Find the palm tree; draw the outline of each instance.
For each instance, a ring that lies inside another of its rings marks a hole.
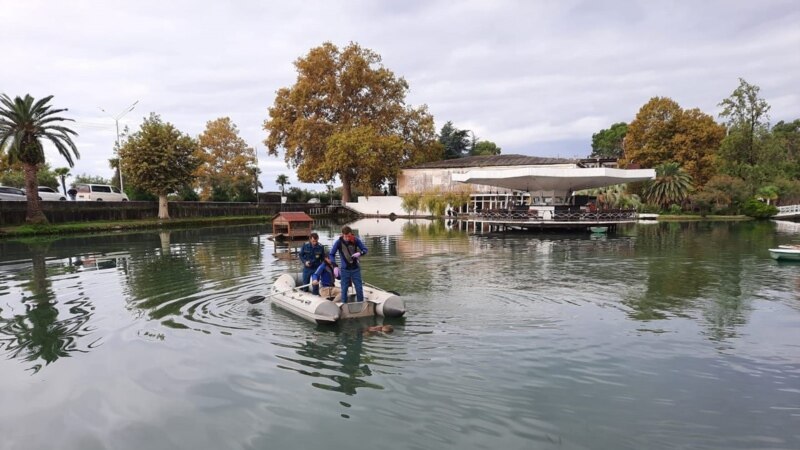
[[[291,184],[287,175],[283,174],[282,174],[278,176],[276,180],[276,184],[280,185],[282,196],[286,195],[285,194],[285,185]]]
[[[692,178],[688,173],[683,170],[677,162],[668,162],[655,167],[656,173],[656,179],[649,184],[645,189],[645,197],[649,203],[654,204],[666,209],[670,204],[681,204],[693,189]]]
[[[48,96],[37,101],[28,94],[25,98],[17,97],[13,100],[3,93],[0,97],[0,149],[9,142],[8,155],[9,161],[20,161],[23,165],[25,178],[27,201],[26,221],[30,223],[47,223],[47,219],[43,213],[38,199],[37,178],[38,166],[45,162],[44,149],[42,143],[44,139],[49,140],[66,160],[70,167],[74,166],[72,154],[79,158],[78,151],[70,135],[77,136],[76,132],[60,124],[62,121],[73,121],[56,115],[67,109],[52,109],[48,103],[54,96]]]
[[[52,171],[57,175],[60,179],[63,191],[65,196],[67,195],[67,191],[65,185],[65,178],[69,176],[71,176],[70,170],[69,168],[61,167],[62,168],[57,168]]]

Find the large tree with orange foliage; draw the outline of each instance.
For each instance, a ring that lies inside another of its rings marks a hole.
[[[691,176],[696,186],[701,186],[717,172],[716,158],[722,140],[725,136],[725,128],[714,121],[712,117],[697,109],[683,110],[674,100],[664,97],[654,97],[641,108],[629,126],[624,141],[624,155],[622,161],[623,165],[635,163],[643,167],[651,168],[669,162],[676,162]]]
[[[300,181],[314,183],[328,183],[338,176],[343,184],[343,201],[350,201],[352,186],[369,193],[386,180],[395,178],[403,166],[442,158],[442,147],[436,141],[433,119],[425,106],[414,108],[404,104],[409,87],[407,82],[384,67],[378,54],[353,42],[342,49],[328,42],[313,49],[294,63],[298,73],[295,85],[279,90],[263,127],[269,134],[265,142],[270,154],[276,156],[284,149],[287,165],[297,168],[297,176]]]
[[[204,201],[212,198],[212,191],[224,195],[226,199],[234,199],[241,196],[243,190],[250,192],[255,188],[255,176],[257,169],[257,162],[254,148],[247,145],[246,141],[239,136],[239,130],[228,116],[207,122],[206,129],[198,138],[198,158],[203,162],[196,171],[197,182],[201,191],[200,196]]]

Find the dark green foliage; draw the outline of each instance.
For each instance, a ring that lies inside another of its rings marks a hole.
[[[178,195],[182,201],[199,201],[200,199],[198,193],[190,187],[185,187],[179,191]]]
[[[592,152],[590,157],[595,158],[615,158],[620,159],[623,155],[623,141],[627,132],[628,124],[624,122],[614,123],[609,129],[604,129],[592,135]]]
[[[778,213],[777,207],[767,204],[756,199],[750,199],[744,204],[743,213],[748,216],[758,219],[766,219],[775,215]]]
[[[155,195],[133,186],[126,185],[126,193],[131,201],[157,201],[158,197]]]
[[[448,121],[442,128],[439,135],[438,140],[444,147],[444,155],[445,159],[453,159],[468,156],[470,151],[470,140],[468,136],[469,130],[460,130],[454,127],[452,122]]]
[[[214,202],[227,202],[231,200],[228,191],[224,187],[218,186],[213,186],[212,189],[211,196],[210,200]]]
[[[100,176],[84,174],[79,174],[73,179],[72,185],[79,184],[100,184],[111,185],[111,180],[104,178]]]

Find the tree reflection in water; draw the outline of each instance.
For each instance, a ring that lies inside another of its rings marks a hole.
[[[90,333],[86,325],[93,314],[94,309],[90,302],[83,300],[68,301],[62,304],[68,308],[70,316],[65,317],[59,309],[51,284],[47,276],[46,254],[48,249],[46,245],[31,245],[32,269],[30,280],[25,286],[31,295],[22,299],[25,309],[24,313],[16,314],[9,318],[0,317],[0,347],[8,358],[21,360],[27,362],[36,362],[30,369],[35,373],[39,372],[43,367],[75,352],[87,353],[97,341],[89,343],[83,349],[79,345],[79,341]]]
[[[351,320],[339,325],[339,329],[335,331],[327,329],[321,330],[314,340],[307,340],[299,345],[295,352],[302,358],[294,358],[278,355],[279,358],[305,367],[301,367],[280,365],[279,367],[320,379],[317,383],[313,381],[312,386],[326,390],[339,392],[349,395],[355,395],[360,388],[368,388],[382,390],[383,386],[366,380],[373,375],[369,365],[374,362],[374,357],[368,354],[364,354],[363,346],[365,323],[357,320]],[[326,379],[332,383],[322,382]]]

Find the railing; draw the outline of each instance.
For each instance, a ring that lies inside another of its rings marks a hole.
[[[784,206],[778,206],[778,214],[775,216],[778,217],[792,215],[800,215],[800,205],[788,205]]]
[[[636,210],[631,209],[625,210],[607,210],[591,212],[585,211],[557,211],[545,210],[541,211],[529,210],[485,210],[474,213],[473,217],[488,220],[519,221],[546,221],[569,222],[578,222],[582,221],[591,222],[602,222],[628,220],[635,220],[637,216]]]

